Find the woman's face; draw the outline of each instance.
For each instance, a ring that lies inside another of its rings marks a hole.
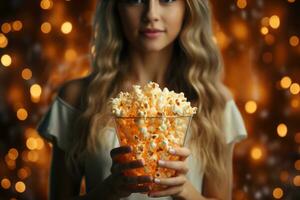
[[[147,52],[152,51],[159,51],[172,44],[179,34],[181,29],[185,14],[185,0],[118,0],[118,11],[124,35],[127,40],[132,47],[141,51]],[[156,33],[143,33],[147,29],[157,29],[161,31]]]

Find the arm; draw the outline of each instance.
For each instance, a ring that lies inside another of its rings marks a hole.
[[[234,143],[231,143],[226,146],[229,147],[225,150],[227,153],[226,162],[227,160],[226,166],[227,172],[229,179],[224,179],[222,183],[219,183],[217,186],[214,181],[215,180],[210,180],[205,177],[204,175],[203,182],[203,190],[201,195],[195,188],[194,188],[190,182],[187,182],[187,186],[185,191],[183,195],[185,197],[183,198],[173,198],[176,200],[227,200],[231,200],[232,198],[232,162],[234,146]]]
[[[218,186],[216,186],[213,181],[214,180],[210,180],[205,177],[203,179],[203,192],[202,192],[204,196],[209,197],[211,197],[207,199],[229,200],[233,199],[232,198],[232,175],[233,177],[232,168],[232,164],[234,145],[236,143],[231,143],[227,145],[228,148],[226,149],[227,155],[226,162],[227,160],[226,166],[229,179],[224,179],[223,182],[218,184]]]
[[[101,182],[92,190],[88,193],[82,196],[79,196],[80,187],[81,185],[81,181],[82,177],[78,177],[74,178],[68,173],[65,163],[65,155],[64,151],[59,148],[55,142],[53,142],[52,157],[50,176],[50,180],[49,197],[50,200],[88,200],[99,199],[99,196],[106,200],[116,200],[119,198],[114,197],[110,189],[110,183],[111,177],[109,177],[102,182]]]

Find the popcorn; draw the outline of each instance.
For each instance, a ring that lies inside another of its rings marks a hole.
[[[135,117],[137,116],[142,117],[165,116],[187,116],[192,115],[196,113],[197,108],[191,106],[190,102],[187,102],[187,98],[185,98],[183,92],[177,93],[173,91],[169,91],[169,89],[165,87],[163,90],[160,89],[158,84],[154,82],[150,82],[142,88],[138,85],[132,85],[133,89],[130,93],[126,92],[120,92],[117,98],[111,98],[112,108],[112,112],[115,116],[120,117]]]
[[[120,92],[117,97],[111,99],[112,113],[115,117],[117,128],[118,137],[121,145],[129,145],[133,147],[133,152],[126,155],[128,160],[141,159],[145,160],[146,164],[143,168],[126,171],[124,173],[129,176],[134,175],[150,175],[158,177],[170,177],[175,174],[175,170],[167,169],[158,167],[157,162],[159,160],[175,160],[180,158],[169,153],[168,150],[177,146],[183,145],[186,132],[192,115],[196,113],[197,109],[196,107],[192,107],[190,102],[187,102],[187,98],[184,97],[184,93],[176,93],[165,87],[162,91],[158,84],[154,82],[150,82],[143,87],[134,84],[131,92]],[[151,184],[152,189],[158,189],[160,185]]]

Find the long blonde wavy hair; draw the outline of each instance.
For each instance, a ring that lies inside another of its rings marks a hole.
[[[217,182],[226,176],[225,165],[226,164],[224,150],[226,144],[223,129],[223,114],[227,100],[222,89],[224,86],[222,82],[223,65],[219,50],[213,40],[211,17],[211,11],[207,0],[186,0],[186,14],[180,34],[174,42],[175,55],[170,63],[165,81],[169,89],[178,92],[184,92],[185,96],[198,108],[198,113],[194,116],[191,127],[192,128],[189,146],[195,153],[201,167],[198,171],[202,170],[207,177]],[[110,108],[108,104],[110,98],[115,97],[120,90],[122,82],[128,72],[129,67],[126,63],[126,49],[127,45],[122,33],[120,21],[116,8],[117,0],[103,0],[98,2],[93,22],[93,36],[91,42],[92,49],[91,58],[93,70],[91,76],[92,78],[87,89],[86,100],[86,108],[78,119],[78,132],[73,139],[73,143],[72,148],[68,154],[69,167],[71,167],[75,173],[80,173],[80,167],[87,152],[94,152],[104,144],[105,138],[101,136],[111,122],[110,114]]]

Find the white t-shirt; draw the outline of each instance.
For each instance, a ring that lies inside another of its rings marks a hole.
[[[39,134],[44,138],[50,141],[54,137],[56,138],[58,145],[62,150],[66,151],[69,149],[72,136],[72,131],[70,131],[74,121],[80,113],[80,111],[70,105],[58,96],[57,95],[46,113],[40,121],[37,127]],[[112,162],[110,156],[111,149],[120,146],[114,129],[113,127],[105,132],[108,146],[102,148],[95,154],[90,154],[86,157],[84,173],[86,182],[86,192],[90,191],[98,182],[104,180],[110,173],[110,169]],[[226,140],[228,144],[232,142],[238,142],[247,137],[247,132],[245,128],[243,120],[234,100],[232,99],[226,103],[226,107],[224,112],[225,128],[224,132],[226,135]],[[199,173],[200,165],[196,160],[193,153],[187,158],[187,163],[189,167],[189,171],[187,177],[196,189],[201,193],[202,189],[203,173]],[[157,200],[167,200],[172,199],[171,197],[155,198],[149,198],[147,195],[135,193],[124,199],[129,200],[155,199]],[[188,131],[187,140],[189,137],[189,133]]]

